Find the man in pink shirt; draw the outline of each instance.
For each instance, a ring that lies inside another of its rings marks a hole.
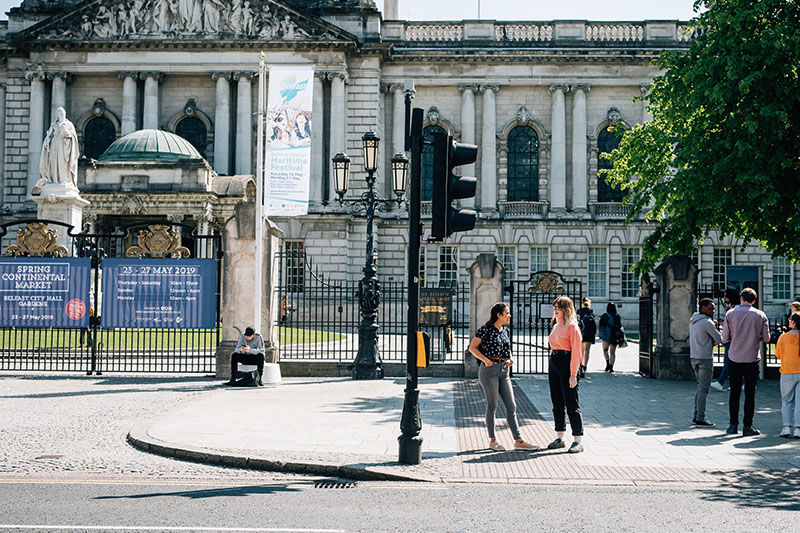
[[[728,353],[729,361],[730,393],[729,405],[730,424],[726,432],[730,434],[738,434],[739,405],[743,380],[745,389],[743,428],[742,435],[748,436],[761,434],[753,425],[756,387],[759,374],[760,342],[769,342],[769,330],[768,319],[762,311],[753,307],[757,297],[756,291],[746,287],[741,294],[741,304],[726,313],[723,329],[723,343],[731,342]]]

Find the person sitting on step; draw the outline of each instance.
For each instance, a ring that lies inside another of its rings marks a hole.
[[[264,344],[263,339],[260,334],[256,333],[253,327],[247,327],[244,332],[239,337],[235,351],[231,356],[231,377],[227,384],[232,386],[235,381],[236,373],[238,369],[238,364],[256,365],[259,374],[258,379],[258,386],[263,385],[262,379],[264,368]]]

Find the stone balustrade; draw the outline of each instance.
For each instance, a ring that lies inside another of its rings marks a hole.
[[[618,218],[622,219],[628,216],[629,206],[618,202],[596,202],[589,204],[590,212],[593,217],[605,219]]]
[[[499,209],[501,216],[508,219],[513,218],[531,218],[546,217],[549,204],[546,202],[533,202],[521,201],[519,202],[499,202]]]

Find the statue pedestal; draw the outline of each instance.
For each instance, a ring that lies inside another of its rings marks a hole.
[[[81,197],[77,188],[70,184],[56,183],[49,183],[44,186],[40,195],[32,197],[38,206],[38,218],[65,223],[73,227],[73,233],[82,232],[82,212],[84,207],[88,206],[89,202]],[[58,244],[71,250],[71,239],[68,235],[66,228],[58,226],[54,228],[58,233]]]

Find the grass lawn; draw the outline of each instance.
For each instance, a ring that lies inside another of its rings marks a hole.
[[[281,345],[304,344],[309,344],[336,341],[343,339],[345,335],[317,330],[301,329],[283,326],[278,326],[278,341]]]

